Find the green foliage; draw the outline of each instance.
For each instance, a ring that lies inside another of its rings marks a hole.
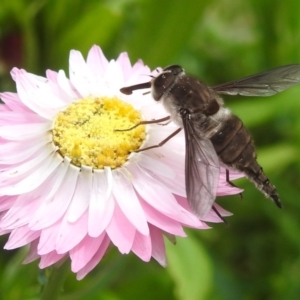
[[[233,2],[229,0],[210,1],[154,0],[91,0],[87,1],[79,0],[2,0],[0,12],[0,39],[1,43],[0,60],[0,90],[14,90],[13,82],[9,77],[9,70],[15,65],[31,72],[43,75],[46,69],[68,69],[68,57],[70,49],[77,49],[85,54],[93,44],[99,44],[109,59],[115,58],[121,51],[128,51],[132,62],[140,58],[152,68],[175,63],[183,65],[188,73],[192,73],[212,85],[291,63],[300,63],[300,6],[297,0],[278,1],[256,0]],[[284,210],[277,209],[274,204],[267,200],[245,179],[236,182],[245,189],[243,201],[236,196],[218,201],[235,214],[229,220],[231,226],[213,225],[213,230],[201,231],[189,231],[189,237],[167,248],[169,265],[165,270],[154,262],[144,263],[132,255],[122,257],[116,250],[111,251],[95,270],[82,281],[77,282],[73,273],[69,272],[61,299],[103,299],[107,300],[132,299],[214,299],[218,300],[247,299],[298,299],[300,294],[299,274],[300,270],[300,200],[300,86],[270,98],[258,98],[226,97],[225,102],[244,122],[252,133],[258,147],[258,159],[281,195],[284,205]],[[20,263],[25,256],[24,251],[1,251],[0,262],[0,299],[38,299],[41,287],[40,282],[44,273],[39,273],[36,262],[25,266]],[[22,55],[22,60],[13,64],[3,58],[3,49],[10,46],[6,41],[12,34],[23,42],[18,50]],[[2,248],[8,237],[0,237]]]
[[[213,285],[212,279],[212,268],[210,258],[201,244],[191,236],[187,239],[183,240],[178,240],[176,247],[168,247],[167,249],[169,264],[168,270],[176,285],[175,293],[178,299],[185,300],[193,300],[204,299],[208,294]]]

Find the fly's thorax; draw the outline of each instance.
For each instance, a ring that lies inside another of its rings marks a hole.
[[[214,96],[211,90],[204,83],[197,79],[191,76],[183,75],[185,76],[178,76],[176,82],[173,87],[169,90],[169,94],[171,95],[174,102],[178,107],[183,108],[189,111],[189,112],[200,111],[204,110],[208,105],[210,101]]]

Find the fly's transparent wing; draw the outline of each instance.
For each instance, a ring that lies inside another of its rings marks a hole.
[[[300,65],[298,64],[284,66],[268,71],[254,75],[238,80],[222,84],[212,87],[215,92],[219,94],[237,95],[250,96],[270,96],[280,92],[297,84],[300,83]]]
[[[210,140],[202,139],[197,135],[193,127],[194,125],[192,121],[187,116],[183,116],[183,125],[185,133],[186,145],[185,168],[185,175],[187,198],[190,206],[199,218],[204,217],[210,210],[215,200],[219,178],[219,159]]]

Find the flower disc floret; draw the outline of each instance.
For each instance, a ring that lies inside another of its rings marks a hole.
[[[120,167],[127,161],[130,154],[140,148],[146,136],[145,126],[141,125],[130,130],[118,131],[115,129],[127,129],[132,127],[142,120],[140,112],[134,109],[132,105],[120,100],[117,98],[100,97],[102,98],[89,98],[83,99],[69,105],[67,109],[59,113],[56,118],[54,123],[54,127],[52,132],[54,144],[59,148],[59,152],[63,157],[68,156],[74,165],[80,166],[84,165],[89,166],[95,169],[102,169],[105,167],[109,167],[113,169]]]

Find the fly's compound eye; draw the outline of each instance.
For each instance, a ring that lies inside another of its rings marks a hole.
[[[178,65],[172,65],[163,69],[162,73],[155,78],[153,79],[152,88],[152,95],[155,100],[158,101],[160,100],[164,93],[168,91],[174,84],[178,75],[184,72],[183,68]]]
[[[167,90],[171,87],[175,80],[176,76],[175,76],[171,73],[167,73],[163,72],[153,80],[152,87],[152,94],[153,98],[157,101],[161,100],[160,99]]]

